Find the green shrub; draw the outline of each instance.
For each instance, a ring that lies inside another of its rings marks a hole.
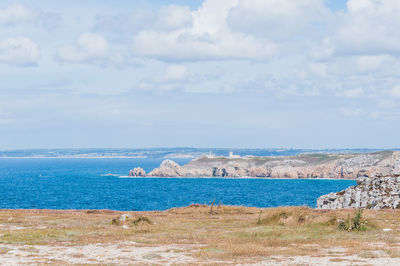
[[[361,209],[357,209],[356,208],[353,219],[352,217],[351,219],[349,214],[348,218],[344,221],[339,222],[338,227],[339,230],[348,231],[363,231],[367,230],[367,226],[368,222],[364,219],[363,218],[363,210]]]
[[[149,218],[142,216],[132,221],[132,222],[135,226],[139,224],[145,223],[150,224],[152,224],[151,220]]]
[[[120,225],[120,221],[119,218],[113,218],[111,222],[112,225]]]

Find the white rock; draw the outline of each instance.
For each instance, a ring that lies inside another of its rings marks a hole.
[[[123,222],[127,220],[127,218],[130,218],[132,216],[129,214],[124,214],[120,216],[119,221]]]

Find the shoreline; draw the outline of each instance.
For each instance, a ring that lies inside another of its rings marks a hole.
[[[178,177],[180,176],[175,177],[171,177],[151,176],[144,177],[126,176],[113,176],[115,177],[123,179],[202,179],[223,180],[254,180],[321,180],[342,181],[356,181],[356,179],[346,179],[326,178],[282,178],[260,177]]]

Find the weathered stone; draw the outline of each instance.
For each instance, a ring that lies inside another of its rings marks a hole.
[[[184,175],[181,166],[180,166],[175,162],[171,160],[167,160],[163,161],[159,168],[157,168],[152,171],[148,174],[149,176],[166,177],[178,177]]]
[[[136,177],[145,177],[146,175],[145,169],[144,171],[142,168],[138,167],[136,168],[135,168],[132,170],[130,170],[129,175],[129,176]]]
[[[382,176],[379,172],[377,175],[373,175],[370,177],[361,177],[357,179],[357,186],[350,187],[343,191],[324,195],[317,199],[317,208],[324,209],[358,208],[379,209],[395,209],[399,207],[400,201],[399,194],[400,196],[400,189],[398,185],[398,178],[393,176]]]

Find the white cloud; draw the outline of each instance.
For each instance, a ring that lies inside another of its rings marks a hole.
[[[217,36],[197,36],[193,35],[188,32],[181,32],[163,33],[151,31],[143,31],[134,37],[134,54],[138,56],[144,56],[157,58],[163,60],[196,60],[194,61],[207,60],[236,59],[246,59],[261,60],[273,54],[275,50],[275,46],[268,43],[264,44],[250,37],[244,36],[240,37],[236,35]]]
[[[332,50],[330,54],[344,55],[353,54],[374,55],[387,54],[398,55],[400,48],[398,44],[400,41],[400,10],[400,1],[396,0],[349,0],[347,3],[347,13],[336,14],[336,25],[329,34],[324,41],[324,48]]]
[[[25,6],[21,4],[13,4],[0,10],[0,25],[11,26],[19,25],[23,27],[30,26],[40,26],[47,30],[52,31],[59,27],[62,23],[62,17],[59,13],[51,12],[47,12],[39,8],[35,9]]]
[[[29,9],[24,6],[20,4],[14,4],[2,9],[0,9],[0,24],[11,25],[13,25],[18,23],[27,22],[34,20],[36,18],[36,14]]]
[[[324,5],[323,1],[317,0],[267,0],[240,0],[237,6],[236,6],[229,11],[228,22],[230,27],[246,34],[254,34],[261,38],[276,39],[286,39],[293,40],[297,34],[305,34],[311,30],[317,25],[320,27],[327,22],[330,15],[330,11]]]
[[[146,79],[140,82],[139,88],[147,90],[169,91],[185,87],[189,81],[188,79],[190,78],[188,70],[185,65],[168,65],[163,72],[159,74]]]
[[[387,55],[366,55],[364,56],[359,56],[357,59],[358,63],[357,61],[359,71],[364,72],[372,71],[376,71],[380,69],[386,65],[392,65],[395,63],[395,59],[391,56]]]
[[[311,63],[310,66],[310,72],[315,75],[323,77],[327,76],[327,64],[323,63]]]
[[[160,77],[159,82],[172,82],[181,81],[185,79],[188,75],[188,71],[186,67],[182,65],[170,65],[172,66],[168,66],[166,70],[164,75]]]
[[[379,107],[383,108],[384,109],[393,109],[397,107],[395,106],[397,106],[395,101],[386,99],[384,99],[379,101]]]
[[[397,86],[393,87],[390,91],[390,95],[397,98],[400,98],[400,86]]]
[[[361,88],[357,88],[353,89],[350,89],[343,92],[343,96],[347,98],[356,98],[363,95],[364,93],[363,89]]]
[[[109,49],[107,40],[102,36],[97,34],[87,33],[81,35],[77,41],[77,43],[79,47],[86,51],[90,57],[103,57],[108,55]]]
[[[190,26],[193,20],[192,14],[188,6],[173,5],[169,5],[171,6],[162,7],[157,15],[158,19],[156,23],[156,27],[160,29],[168,30],[172,30],[182,28],[188,26]]]
[[[373,71],[389,60],[389,55],[399,53],[400,31],[400,5],[398,0],[348,0],[348,11],[333,13],[324,5],[324,1],[316,0],[300,0],[296,1],[286,0],[221,0],[217,1],[205,0],[199,8],[191,12],[188,7],[173,5],[161,8],[153,13],[147,13],[144,23],[140,23],[136,20],[132,23],[127,22],[135,32],[130,32],[133,36],[133,55],[141,57],[149,57],[167,61],[174,61],[186,60],[190,61],[211,60],[243,59],[255,61],[264,61],[275,55],[285,56],[290,55],[299,56],[304,53],[313,55],[309,60],[317,60],[326,59],[336,55],[345,56],[349,54],[366,55],[359,62],[359,71],[363,72]],[[117,24],[124,28],[126,20],[119,20]],[[107,25],[115,25],[108,20]]]
[[[201,7],[192,13],[193,22],[191,27],[185,27],[166,32],[155,29],[151,29],[143,30],[134,36],[133,49],[134,54],[141,56],[153,57],[164,60],[203,60],[230,59],[234,58],[260,60],[274,54],[276,47],[273,43],[266,41],[261,41],[251,36],[231,31],[226,22],[229,10],[237,4],[237,1],[223,0],[218,1],[206,0]]]
[[[358,119],[364,118],[365,119],[374,119],[372,120],[381,119],[387,119],[388,117],[387,113],[383,115],[381,111],[369,108],[363,108],[351,106],[347,106],[349,107],[342,107],[338,108],[339,113],[344,116],[349,117],[355,117]]]
[[[304,46],[308,42],[307,38],[316,34],[320,35],[326,25],[331,20],[332,14],[324,5],[322,1],[316,0],[301,0],[297,1],[283,0],[273,0],[269,1],[259,0],[221,0],[217,1],[205,0],[200,7],[189,15],[189,10],[179,12],[179,21],[185,21],[181,26],[167,31],[155,26],[144,28],[134,35],[133,50],[135,55],[157,58],[163,60],[196,60],[215,60],[242,59],[256,61],[263,61],[275,55],[291,53]],[[168,18],[166,12],[160,12],[160,21],[164,21],[163,17]]]
[[[191,93],[207,94],[224,93],[230,93],[237,89],[235,86],[227,82],[220,82],[224,74],[217,69],[206,69],[198,71],[190,71],[186,65],[180,64],[170,64],[156,73],[143,79],[137,84],[136,88],[143,90],[151,91],[156,94],[169,92],[173,91],[177,91]],[[195,64],[190,66],[198,70]]]
[[[108,42],[103,36],[98,34],[92,33],[83,33],[78,39],[75,44],[71,45],[65,45],[59,48],[57,53],[57,57],[60,61],[72,63],[81,63],[85,62],[98,63],[108,59],[110,55],[110,50]]]
[[[363,109],[355,107],[342,107],[337,110],[343,115],[346,116],[362,116],[366,114],[366,113]]]
[[[10,38],[0,41],[0,63],[16,66],[29,66],[36,65],[40,55],[40,51],[38,46],[33,41],[28,38],[24,37],[16,37],[14,38]]]
[[[380,119],[382,115],[381,112],[377,111],[373,112],[372,112],[367,115],[368,118],[373,119]]]
[[[133,12],[127,13],[123,13],[116,15],[97,15],[95,19],[96,20],[94,29],[98,32],[101,32],[111,34],[115,37],[118,35],[119,40],[125,40],[140,31],[144,30],[167,31],[171,31],[191,26],[193,21],[193,14],[188,6],[172,4],[174,5],[163,6],[158,9],[146,9],[136,8]]]
[[[146,67],[139,71],[132,84],[142,83],[142,87],[177,89],[188,91],[231,91],[233,87],[235,91],[272,92],[274,96],[290,96],[297,97],[334,95],[341,98],[345,97],[355,101],[361,96],[365,98],[376,98],[377,107],[380,99],[385,97],[398,82],[396,76],[400,69],[400,61],[398,55],[382,48],[383,54],[376,53],[377,50],[359,49],[358,42],[369,48],[371,36],[384,34],[378,31],[378,27],[388,28],[396,35],[397,29],[389,23],[397,24],[399,18],[385,19],[386,15],[392,18],[398,5],[397,1],[387,0],[348,0],[348,9],[336,13],[329,10],[321,0],[217,0],[203,0],[201,5],[195,10],[183,5],[159,6],[153,9],[144,9],[136,8],[132,11],[119,9],[117,13],[97,16],[96,25],[89,30],[92,17],[88,17],[82,32],[90,31],[79,36],[75,42],[59,47],[55,57],[59,62],[125,66],[144,59]],[[207,64],[222,64],[227,77],[202,90],[200,85],[195,87],[193,80],[207,80],[196,76],[199,69],[207,68]],[[152,76],[145,71],[155,72],[160,63],[152,59],[164,61],[169,65],[166,69]],[[345,34],[349,29],[356,35],[363,32],[368,39],[353,40]],[[228,65],[231,61],[237,63],[237,68],[244,68],[247,73],[242,75]],[[183,64],[191,64],[192,75]],[[266,77],[257,82],[257,76]],[[396,36],[383,36],[395,40]],[[55,15],[56,22],[61,18]]]

